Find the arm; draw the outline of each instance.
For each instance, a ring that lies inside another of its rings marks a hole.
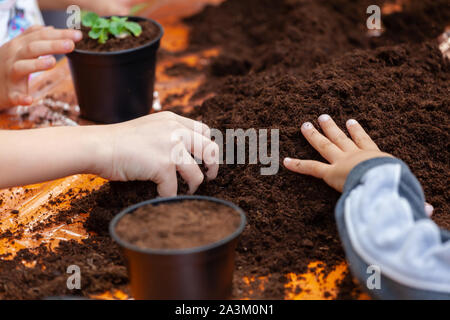
[[[3,188],[50,180],[79,173],[97,173],[96,164],[107,153],[107,147],[101,144],[100,137],[102,127],[96,126],[88,126],[84,127],[60,127],[25,130],[0,130],[0,188]]]
[[[424,198],[420,185],[405,164],[380,150],[355,120],[348,120],[347,129],[353,139],[350,139],[340,130],[329,116],[323,114],[318,120],[326,137],[316,130],[312,124],[307,123],[302,126],[302,133],[311,144],[330,164],[307,160],[285,159],[284,164],[290,170],[324,179],[330,186],[343,193],[336,208],[336,215],[339,233],[352,271],[372,297],[389,299],[410,298],[450,298],[450,238],[447,232],[441,230],[425,215]],[[381,289],[366,287],[372,273],[369,266],[376,266],[381,272]]]
[[[90,173],[99,175],[106,179],[123,181],[134,180],[152,180],[158,185],[158,191],[161,196],[175,196],[177,192],[177,171],[188,184],[190,193],[194,193],[205,177],[193,157],[202,160],[207,169],[206,176],[209,180],[217,177],[219,148],[210,139],[210,131],[207,126],[196,121],[167,112],[162,112],[115,125],[71,127],[59,127],[18,131],[0,131],[0,188],[34,183],[81,173]]]
[[[398,159],[388,158],[376,158],[361,163],[354,168],[349,175],[335,212],[340,236],[353,273],[364,286],[372,275],[368,270],[369,265],[379,268],[381,275],[380,287],[368,291],[373,297],[388,299],[450,299],[450,238],[448,232],[441,231],[425,214],[423,193],[420,184],[405,164]]]

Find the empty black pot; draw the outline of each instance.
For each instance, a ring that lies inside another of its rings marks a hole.
[[[109,228],[112,238],[123,248],[126,259],[131,286],[131,293],[135,299],[183,299],[227,299],[231,296],[235,251],[239,236],[245,227],[246,219],[244,212],[232,203],[216,198],[200,196],[181,196],[169,198],[160,198],[139,203],[126,209],[117,215],[111,222]],[[191,200],[209,201],[222,204],[232,208],[241,216],[241,222],[237,230],[225,238],[217,242],[203,246],[190,249],[170,250],[143,249],[130,244],[119,238],[116,232],[117,223],[123,216],[132,212],[142,206],[184,201]]]
[[[163,34],[163,29],[161,25],[153,20],[140,17],[129,17],[129,21],[137,21],[149,20],[159,28],[160,32],[157,38],[143,46],[131,49],[112,52],[95,52],[76,49],[68,55],[69,63],[82,117],[89,120],[102,123],[115,123],[129,120],[149,114],[152,106],[155,77],[156,54],[160,44],[160,40]]]

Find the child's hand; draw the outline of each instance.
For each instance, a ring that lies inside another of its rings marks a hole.
[[[390,155],[380,151],[377,146],[367,134],[357,121],[353,120],[347,120],[346,127],[352,138],[348,138],[346,134],[340,130],[330,116],[322,114],[319,118],[320,125],[326,137],[316,130],[312,124],[308,122],[303,124],[301,128],[302,133],[308,141],[330,164],[323,163],[318,161],[308,160],[302,160],[287,158],[284,159],[284,164],[287,169],[299,173],[313,176],[324,180],[330,186],[338,191],[342,192],[347,177],[351,170],[358,164],[366,160],[379,157],[393,157]]]
[[[177,192],[177,171],[188,184],[190,193],[194,193],[198,187],[204,180],[204,176],[194,158],[202,160],[207,169],[206,175],[208,179],[213,179],[217,176],[218,168],[219,146],[210,140],[210,129],[205,124],[186,118],[182,117],[170,112],[161,112],[134,120],[114,125],[96,127],[100,131],[98,143],[101,151],[100,161],[96,161],[98,166],[90,171],[110,180],[128,181],[137,180],[150,180],[158,184],[158,193],[162,196],[175,196]],[[189,138],[183,141],[181,137]]]
[[[11,107],[17,105],[30,105],[33,100],[28,91],[28,81],[29,75],[33,73],[50,69],[54,67],[56,62],[53,56],[38,58],[42,56],[56,54],[65,54],[74,50],[74,42],[81,40],[82,36],[81,32],[76,30],[59,30],[52,27],[33,26],[27,30],[21,35],[0,47],[0,109]]]

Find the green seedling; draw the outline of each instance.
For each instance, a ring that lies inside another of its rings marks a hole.
[[[89,34],[89,38],[98,40],[99,43],[104,44],[108,40],[110,35],[112,35],[118,38],[123,38],[128,36],[132,34],[133,36],[138,37],[142,33],[142,29],[140,25],[136,22],[128,21],[127,17],[122,18],[114,16],[109,19],[99,17],[98,15],[92,12],[83,12],[82,17],[82,24],[84,27],[91,28]]]

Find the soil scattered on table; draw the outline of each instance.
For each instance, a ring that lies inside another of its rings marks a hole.
[[[111,52],[124,50],[136,48],[144,45],[152,41],[158,37],[160,33],[160,29],[156,25],[150,21],[139,21],[140,26],[142,27],[142,31],[141,35],[137,37],[133,36],[129,36],[123,39],[112,36],[109,37],[108,41],[104,44],[99,43],[98,40],[91,39],[88,34],[91,28],[84,27],[80,28],[83,34],[83,39],[76,44],[76,49],[81,50],[97,52]]]
[[[42,99],[36,102],[31,106],[22,106],[17,108],[17,113],[20,117],[23,128],[32,128],[63,125],[75,125],[79,117],[79,108],[76,102],[76,97],[72,94],[63,93],[57,95],[53,94],[47,95]]]
[[[175,64],[171,66],[166,68],[164,71],[165,74],[171,77],[179,77],[181,76],[185,78],[188,77],[197,75],[203,71],[199,68],[195,66],[191,66],[185,63],[175,63]]]
[[[188,249],[214,243],[225,238],[238,229],[240,222],[240,215],[233,209],[227,206],[208,201],[202,201],[190,200],[177,203],[155,205],[149,205],[139,208],[132,213],[124,216],[117,224],[116,231],[119,238],[135,246],[147,249]]]
[[[229,0],[217,7],[208,7],[201,13],[187,20],[192,30],[190,51],[219,45],[223,50],[216,63],[220,63],[221,57],[240,72],[231,72],[226,68],[215,68],[225,72],[210,72],[202,92],[215,92],[216,96],[207,100],[189,115],[221,131],[230,128],[280,129],[280,159],[286,156],[322,160],[301,135],[299,126],[305,121],[314,121],[322,113],[329,113],[342,128],[348,118],[357,118],[381,149],[405,160],[422,184],[427,201],[435,207],[434,219],[442,228],[449,228],[449,144],[450,68],[448,60],[444,60],[434,39],[440,29],[444,30],[449,11],[446,2],[431,0],[412,0],[410,9],[395,16],[396,24],[386,24],[386,32],[379,38],[367,38],[365,9],[374,1],[252,0]],[[248,222],[237,250],[234,297],[281,298],[285,297],[286,274],[307,272],[311,261],[322,261],[325,274],[345,259],[337,232],[333,212],[339,194],[317,179],[296,175],[282,168],[277,176],[261,176],[258,165],[221,166],[218,178],[201,186],[197,194],[214,196],[234,202],[247,212]],[[67,219],[81,211],[92,211],[84,226],[91,232],[91,237],[82,243],[64,242],[52,252],[41,249],[35,254],[26,249],[11,261],[0,261],[0,298],[37,298],[58,294],[74,294],[61,283],[68,277],[63,272],[69,264],[81,264],[84,288],[76,294],[86,295],[124,286],[127,282],[123,258],[108,234],[108,223],[122,208],[156,196],[155,184],[143,182],[112,182],[74,202],[71,209],[60,212],[56,219]],[[338,284],[340,291],[339,298],[356,298],[360,291],[347,273]],[[420,20],[433,32],[418,36],[403,27]],[[247,286],[242,280],[243,276],[257,278],[271,274],[263,282],[265,290],[261,294],[256,281]],[[22,265],[23,256],[40,262],[30,270]],[[183,194],[188,189],[182,184],[179,193]],[[102,265],[109,266],[106,274]],[[85,262],[94,257],[93,263]]]

